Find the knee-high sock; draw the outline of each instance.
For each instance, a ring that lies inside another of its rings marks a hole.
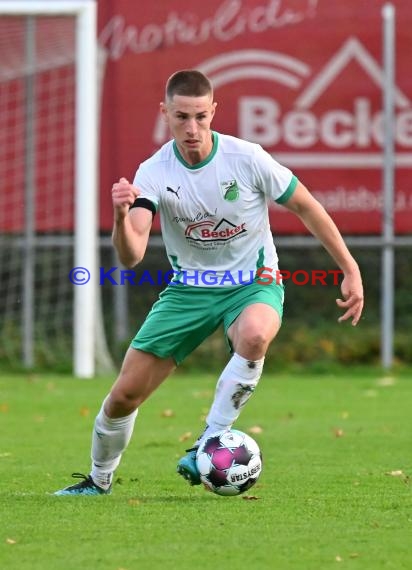
[[[242,409],[252,394],[261,376],[264,362],[264,358],[256,361],[251,361],[244,358],[238,354],[234,353],[218,380],[214,400],[206,420],[207,424],[206,429],[195,444],[196,446],[203,440],[214,432],[230,428],[240,415]]]
[[[91,475],[94,482],[103,488],[108,488],[112,482],[113,474],[120,462],[123,451],[125,450],[132,436],[134,425],[138,410],[124,417],[118,418],[109,418],[104,411],[104,402],[95,420],[92,438],[92,448],[91,452],[92,464]]]

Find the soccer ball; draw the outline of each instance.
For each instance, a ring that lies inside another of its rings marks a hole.
[[[196,458],[201,480],[205,487],[218,495],[229,496],[239,495],[252,487],[258,479],[262,470],[262,457],[259,446],[253,438],[241,431],[232,429],[215,433],[206,439],[200,446],[197,452]]]

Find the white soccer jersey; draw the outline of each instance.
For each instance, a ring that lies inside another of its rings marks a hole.
[[[134,179],[134,185],[140,189],[142,198],[146,198],[153,203],[160,214],[162,233],[169,261],[176,274],[180,273],[180,281],[195,286],[227,286],[246,283],[254,279],[259,268],[266,267],[276,272],[278,260],[270,229],[267,202],[273,200],[283,204],[293,192],[297,184],[297,180],[290,170],[276,162],[261,146],[234,137],[213,132],[214,143],[212,152],[204,161],[193,166],[185,162],[173,140],[164,145],[150,158],[141,164]]]

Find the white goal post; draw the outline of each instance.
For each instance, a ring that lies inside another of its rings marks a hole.
[[[21,17],[49,17],[72,16],[75,20],[74,104],[75,108],[74,173],[74,220],[73,224],[74,248],[73,267],[86,267],[90,272],[91,278],[87,284],[74,286],[73,345],[73,369],[75,376],[83,378],[93,377],[95,373],[96,321],[97,311],[98,221],[97,196],[98,100],[97,29],[96,31],[97,7],[95,0],[55,0],[41,1],[0,0],[0,18]],[[27,317],[23,320],[23,361],[27,368],[33,367],[33,311],[37,301],[32,286],[36,277],[31,256],[27,255],[24,266],[23,309]],[[23,240],[34,236],[35,228],[30,227],[30,220],[26,218]],[[13,66],[12,59],[9,66]],[[30,161],[25,163],[26,168]]]

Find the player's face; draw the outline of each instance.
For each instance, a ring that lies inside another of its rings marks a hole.
[[[211,96],[192,97],[176,95],[170,100],[161,104],[161,110],[165,118],[174,139],[183,158],[190,164],[195,164],[206,159],[212,150],[213,144],[210,127],[215,111],[216,103],[214,103]]]

